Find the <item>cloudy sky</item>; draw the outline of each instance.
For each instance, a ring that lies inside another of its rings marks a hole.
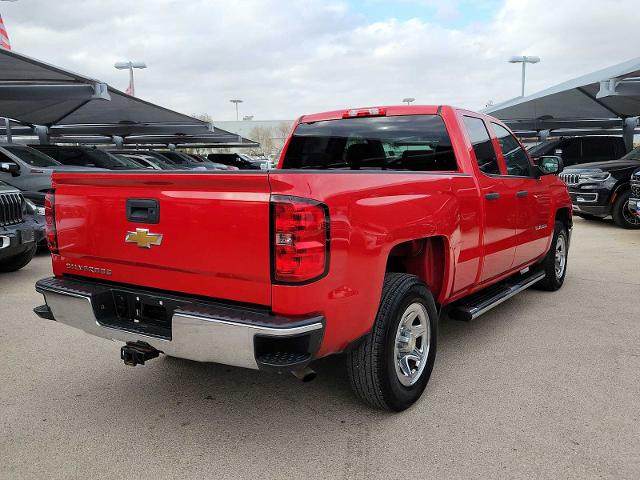
[[[526,88],[530,92],[640,55],[635,39],[640,23],[639,0],[582,1],[578,0],[242,0],[231,1],[197,0],[138,0],[134,1],[76,0],[20,0],[0,3],[0,8],[15,51],[103,80],[124,91],[129,81],[125,72],[115,70],[112,63],[126,59],[145,61],[149,67],[136,75],[137,96],[188,113],[208,113],[216,120],[236,119],[231,98],[242,98],[241,115],[254,115],[256,119],[288,119],[304,113],[347,107],[400,103],[403,97],[415,97],[420,104],[448,103],[474,109],[482,108],[490,99],[497,103],[519,95],[520,68],[505,61],[512,55],[539,55],[543,63],[529,67]]]

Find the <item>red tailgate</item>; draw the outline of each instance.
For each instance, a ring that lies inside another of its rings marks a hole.
[[[267,173],[235,173],[192,173],[174,174],[128,173],[54,174],[55,210],[60,256],[54,255],[54,271],[56,275],[71,274],[87,276],[117,282],[236,301],[270,305],[269,199],[270,191]],[[136,223],[127,219],[127,199],[156,200],[159,207],[159,223]],[[158,235],[163,235],[160,244],[146,247],[146,239],[158,244]],[[138,229],[149,230],[133,236]]]

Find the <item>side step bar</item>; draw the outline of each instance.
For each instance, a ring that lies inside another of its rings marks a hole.
[[[528,288],[544,278],[546,274],[542,271],[531,271],[516,276],[462,300],[453,306],[449,312],[449,317],[456,320],[466,321],[470,321],[478,317],[522,291]]]

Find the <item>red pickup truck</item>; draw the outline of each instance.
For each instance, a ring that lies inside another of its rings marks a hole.
[[[470,321],[530,285],[553,291],[561,287],[565,277],[572,218],[571,201],[565,184],[555,176],[563,167],[558,157],[543,157],[536,166],[511,132],[495,118],[447,106],[393,106],[327,112],[300,117],[287,141],[275,171],[137,172],[55,173],[46,204],[47,233],[55,276],[38,281],[36,288],[47,302],[34,310],[39,316],[73,326],[97,336],[125,342],[120,356],[128,365],[142,364],[159,354],[257,369],[290,371],[307,380],[314,374],[307,365],[315,359],[344,351],[354,392],[366,402],[377,408],[400,411],[414,403],[424,391],[434,364],[439,316],[445,308],[450,317]]]

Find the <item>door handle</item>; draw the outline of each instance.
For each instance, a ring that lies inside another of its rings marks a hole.
[[[527,197],[529,193],[528,191],[519,191],[516,193],[517,197],[522,198]]]
[[[488,200],[496,200],[500,198],[500,193],[494,192],[489,193],[485,194],[485,198]]]
[[[126,204],[126,215],[128,221],[136,223],[146,223],[155,224],[159,223],[159,204],[158,200],[152,199],[127,199]]]

